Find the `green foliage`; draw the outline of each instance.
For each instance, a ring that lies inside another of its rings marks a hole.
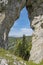
[[[0,58],[2,58],[11,61],[8,63],[10,65],[12,63],[12,65],[13,65],[14,59],[12,58],[12,56],[7,56],[7,55],[11,55],[10,52],[4,49],[0,48]],[[9,63],[10,63],[10,64]]]
[[[26,36],[24,34],[23,37],[22,42],[19,42],[16,46],[16,48],[14,54],[19,56],[23,58],[24,60],[28,60],[30,56],[30,52],[32,44],[31,46],[31,42],[28,43],[26,39]]]
[[[19,3],[21,0],[18,0]]]
[[[11,53],[8,51],[4,49],[0,48],[0,58],[6,59],[6,60],[9,60],[8,65],[15,65],[13,64],[14,61],[20,62],[20,61],[23,62],[23,64],[20,65],[24,65],[24,63],[26,63],[26,65],[43,65],[43,61],[38,64],[35,63],[31,61],[25,61],[21,58],[14,55],[13,54],[11,55]],[[16,57],[16,59],[14,59]],[[14,57],[14,58],[13,57]],[[17,64],[16,64],[17,65]]]

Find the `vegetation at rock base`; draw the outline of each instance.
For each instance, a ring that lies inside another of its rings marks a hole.
[[[17,65],[18,62],[20,65],[43,65],[43,61],[38,64],[33,63],[35,62],[29,61],[24,61],[23,59],[12,54],[8,51],[4,49],[0,48],[0,59],[6,59],[8,61],[9,59],[8,65]],[[12,64],[15,62],[17,64]]]
[[[16,55],[16,57],[18,57],[18,59],[17,60],[19,60],[19,61],[21,60],[26,63],[26,65],[43,65],[43,61],[40,63],[39,64],[35,64],[34,62],[31,61],[27,61],[28,60],[28,58],[26,58],[26,57],[29,57],[24,54],[27,52],[27,50],[29,51],[29,54],[32,46],[31,43],[32,40],[31,38],[32,38],[32,36],[24,36],[19,38],[13,38],[11,37],[9,38],[9,44],[12,44],[11,48],[9,47],[9,50],[11,54]],[[12,42],[15,44],[13,45]],[[25,45],[28,47],[25,47]],[[21,51],[23,52],[21,53]],[[19,59],[20,57],[21,59]],[[26,60],[24,60],[26,58]],[[27,43],[25,44],[25,43]],[[26,50],[26,52],[25,51]],[[21,56],[19,57],[19,56]],[[24,44],[23,44],[24,43]],[[25,48],[25,49],[24,48]],[[27,49],[26,48],[27,48]],[[23,49],[24,49],[24,50]],[[23,50],[23,51],[22,50]],[[23,53],[23,54],[22,54]],[[23,56],[22,55],[23,55]],[[26,57],[25,56],[26,56]],[[24,65],[24,64],[23,65]]]
[[[9,60],[9,64],[11,61],[12,65],[14,60],[12,57],[11,55],[10,57],[10,52],[4,49],[0,48],[0,59],[4,59]]]
[[[30,57],[30,50],[31,50],[32,44],[31,44],[31,38],[28,39],[25,35],[23,35],[23,38],[18,40],[18,39],[16,40],[16,44],[15,44],[13,49],[10,49],[11,52],[13,51],[13,54],[17,55],[18,56],[22,57],[24,60],[29,60],[29,57]],[[29,39],[30,39],[30,40]],[[28,40],[29,40],[29,41]]]
[[[31,45],[32,47],[31,43],[28,43],[26,39],[26,36],[24,34],[23,37],[22,42],[19,42],[17,48],[16,46],[15,54],[21,57],[25,60],[28,60],[30,55]]]
[[[0,59],[6,59],[9,62],[7,63],[8,65],[17,65],[18,64],[18,65],[43,65],[43,61],[38,64],[34,63],[33,61],[29,61],[28,59],[30,58],[27,58],[30,52],[31,49],[31,43],[30,42],[31,42],[31,37],[27,37],[24,35],[23,38],[10,38],[9,40],[11,41],[9,41],[10,43],[9,44],[12,44],[12,42],[14,42],[15,41],[15,44],[13,45],[14,47],[11,48],[7,50],[0,48]],[[26,54],[28,50],[28,55]],[[21,52],[21,51],[23,51]],[[25,59],[25,60],[24,60]],[[27,60],[28,60],[28,61]],[[1,61],[0,62],[1,62]]]

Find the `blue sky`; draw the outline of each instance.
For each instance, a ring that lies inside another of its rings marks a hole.
[[[24,7],[20,13],[20,17],[14,22],[14,24],[10,30],[9,35],[9,36],[16,37],[22,37],[24,33],[27,37],[28,36],[32,35],[33,31],[30,27],[30,22],[28,18],[28,13],[26,9],[26,7]]]

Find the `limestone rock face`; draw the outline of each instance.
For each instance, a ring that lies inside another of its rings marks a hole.
[[[5,59],[0,59],[0,63],[1,61],[0,65],[8,65],[7,62],[7,60]]]
[[[16,0],[1,0],[0,3],[0,47],[7,48],[8,42],[8,34],[10,30],[10,29],[12,26],[14,22],[19,16],[21,10],[24,6],[26,2],[26,0],[20,0],[22,1]]]
[[[36,28],[34,29],[33,37],[32,37],[32,48],[30,54],[32,55],[30,56],[30,60],[32,60],[35,61],[36,63],[39,63],[43,59],[43,28],[41,26],[43,24],[43,15],[42,16],[40,15],[36,17],[35,17],[35,19],[32,21],[35,22],[33,26]],[[35,19],[36,19],[36,20]],[[35,21],[34,20],[35,20]]]
[[[29,16],[31,20],[31,26],[34,32],[33,31],[32,44],[32,48],[30,53],[31,55],[30,56],[30,60],[32,60],[36,62],[37,63],[39,63],[43,58],[43,0],[33,0],[31,1],[32,9],[31,7],[29,11],[29,6],[28,9],[29,13],[30,12]],[[33,11],[30,11],[31,10]]]

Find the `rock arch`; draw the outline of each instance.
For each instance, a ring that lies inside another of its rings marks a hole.
[[[24,1],[25,0],[18,1],[20,0],[4,0],[0,1],[0,47],[6,48],[5,47],[7,48],[8,42],[8,35],[9,31],[12,26],[14,22],[19,16],[21,9],[25,6],[26,0]],[[7,5],[6,3],[7,1]],[[5,1],[6,1],[6,2],[5,3]]]
[[[38,63],[42,58],[43,60],[43,35],[42,37],[43,33],[43,28],[41,26],[43,22],[43,0],[1,0],[0,3],[0,47],[7,48],[8,42],[8,35],[9,31],[12,26],[14,22],[19,16],[21,10],[26,4],[26,7],[29,12],[29,16],[31,23],[31,27],[32,27],[34,31],[32,39],[32,49],[30,53],[31,53],[30,59],[33,60]],[[33,55],[33,53],[34,53],[34,54]]]

